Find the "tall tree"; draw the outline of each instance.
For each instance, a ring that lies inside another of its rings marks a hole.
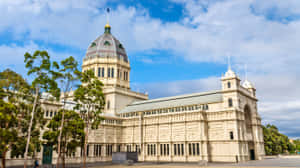
[[[60,95],[60,90],[57,86],[57,84],[55,80],[57,77],[57,70],[60,66],[55,62],[51,63],[50,58],[50,57],[46,51],[42,51],[36,50],[33,55],[32,55],[28,53],[24,54],[25,60],[24,59],[25,65],[28,70],[27,74],[30,76],[34,76],[34,79],[32,83],[32,87],[35,89],[34,94],[35,94],[34,98],[33,109],[32,107],[31,117],[28,129],[28,133],[24,157],[24,168],[26,168],[27,164],[28,152],[30,142],[32,127],[36,109],[39,99],[40,91],[48,92],[49,93],[54,97],[58,99]]]
[[[47,140],[47,144],[54,146],[54,148],[58,153],[62,153],[62,162],[63,168],[65,167],[65,156],[67,155],[71,155],[76,151],[76,147],[81,146],[84,138],[84,123],[79,114],[72,110],[67,110],[61,109],[58,114],[54,116],[48,124],[47,126],[48,130],[44,132],[43,136],[44,137],[42,138]],[[60,127],[62,119],[63,114],[64,114],[66,123],[64,124],[62,130]],[[59,149],[58,147],[58,137],[61,136],[60,147]],[[61,150],[60,152],[57,150]]]
[[[87,146],[89,130],[89,126],[92,129],[97,129],[99,124],[102,119],[103,118],[99,115],[101,114],[103,109],[104,109],[105,101],[104,95],[102,90],[103,84],[96,78],[94,72],[91,70],[87,70],[89,71],[86,71],[82,74],[81,79],[82,84],[75,90],[74,95],[74,100],[77,102],[75,110],[76,108],[80,113],[82,119],[84,120],[85,124],[85,133],[83,159],[83,164],[84,168],[86,168]]]
[[[10,147],[12,142],[16,141],[17,137],[17,132],[16,127],[17,129],[17,124],[16,120],[17,116],[15,112],[16,110],[16,108],[12,103],[6,102],[4,100],[6,96],[6,95],[3,89],[0,86],[0,155],[2,159],[2,168],[5,168],[5,162],[6,154]]]
[[[65,59],[60,62],[61,68],[59,71],[58,76],[58,81],[60,85],[60,89],[61,87],[63,92],[63,98],[62,96],[63,101],[63,105],[62,116],[60,122],[60,126],[58,140],[57,149],[58,147],[58,156],[56,166],[58,168],[61,157],[61,149],[60,151],[62,136],[62,128],[64,128],[65,108],[66,102],[70,92],[74,83],[74,82],[78,81],[80,76],[80,72],[78,69],[78,63],[71,55],[70,57]],[[65,165],[64,162],[63,165]]]
[[[6,127],[9,127],[4,129],[6,130],[2,130],[0,141],[5,139],[10,143],[3,143],[6,147],[0,149],[5,149],[4,154],[2,161],[3,167],[5,166],[5,155],[7,150],[10,150],[11,157],[16,157],[24,155],[26,141],[25,139],[30,119],[30,111],[32,108],[32,96],[30,86],[22,76],[11,70],[7,69],[0,73],[0,87],[3,87],[2,91],[2,95],[4,95],[5,101],[2,101],[1,105],[5,105],[2,107],[6,107],[6,113],[2,112],[1,116],[5,118],[0,123],[5,123]],[[36,126],[43,127],[45,120],[43,120],[43,113],[41,110],[40,106],[38,106],[36,112],[36,116],[33,121],[32,139],[29,148],[30,155],[34,155],[34,151],[39,150],[41,142],[39,138],[40,136],[40,128]],[[7,105],[15,107],[13,111],[8,110]],[[8,118],[4,117],[8,114],[7,112],[10,112]],[[12,131],[15,134],[8,134]],[[3,96],[0,96],[2,100],[3,100]]]

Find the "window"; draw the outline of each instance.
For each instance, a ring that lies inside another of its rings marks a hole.
[[[230,139],[233,140],[234,138],[233,131],[230,131]]]
[[[99,157],[97,156],[101,156],[101,145],[97,144],[95,144],[94,147],[94,156]]]
[[[55,111],[54,114],[54,116],[58,113]]]
[[[117,69],[117,77],[119,80],[120,76],[120,71],[121,70]]]
[[[111,68],[111,77],[114,78],[114,68]]]
[[[231,83],[229,81],[227,84],[227,88],[231,88]]]
[[[98,71],[98,77],[101,77],[101,68],[99,66]]]
[[[107,109],[110,109],[110,101],[107,101]]]
[[[175,143],[174,146],[174,155],[177,155],[177,148],[176,150],[177,145]]]
[[[184,155],[184,144],[181,144],[181,155]]]
[[[121,145],[118,145],[117,148],[117,152],[121,152]]]
[[[195,156],[196,155],[200,155],[200,148],[199,143],[190,143],[189,146],[189,155],[191,155]]]
[[[206,104],[202,106],[203,110],[208,110],[209,108],[207,104]]]
[[[105,41],[104,44],[106,46],[110,46],[111,45],[109,41]]]
[[[107,77],[110,77],[110,68],[108,68]]]
[[[89,154],[89,145],[87,145],[87,151],[86,155],[88,158]]]
[[[106,69],[102,68],[102,77],[104,77],[104,74],[105,70]]]
[[[49,113],[48,109],[46,112],[46,116],[48,117]]]
[[[228,101],[228,106],[231,107],[233,106],[233,103],[232,98],[229,98]]]
[[[50,115],[51,118],[53,114],[53,113],[51,110]]]

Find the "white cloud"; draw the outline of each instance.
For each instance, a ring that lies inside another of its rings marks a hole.
[[[300,0],[288,0],[284,1],[274,0],[263,1],[253,0],[173,0],[184,5],[184,18],[178,22],[164,22],[159,19],[151,18],[147,9],[140,7],[129,7],[119,6],[111,12],[110,21],[113,34],[123,43],[129,53],[140,52],[148,52],[152,50],[169,50],[188,61],[195,62],[206,62],[225,63],[227,53],[231,53],[235,69],[239,71],[242,64],[247,63],[249,71],[249,79],[255,83],[260,101],[259,107],[265,120],[279,124],[281,129],[288,132],[291,123],[297,124],[300,116],[298,107],[300,91],[300,82],[298,78],[300,71],[298,66],[300,49],[300,20],[295,19],[287,20],[283,22],[275,19],[298,15],[300,11]],[[0,25],[0,34],[8,30],[14,35],[15,39],[21,39],[25,36],[30,42],[23,45],[0,45],[1,58],[5,57],[5,63],[0,65],[7,67],[12,66],[19,67],[22,63],[24,53],[41,47],[32,41],[41,40],[47,43],[53,43],[83,49],[87,48],[88,44],[103,32],[103,26],[106,21],[103,8],[107,1],[81,0],[0,0],[0,7],[1,20]],[[201,91],[207,91],[219,87],[219,83],[216,77],[206,79],[187,81],[179,81],[164,83],[136,84],[136,87],[147,89],[153,97],[173,95]],[[272,20],[266,19],[272,12],[277,16]],[[155,62],[153,58],[144,57],[144,61]],[[52,50],[53,55],[67,55]],[[274,119],[274,113],[280,117]],[[291,112],[290,116],[282,115]],[[300,130],[295,128],[294,132]]]

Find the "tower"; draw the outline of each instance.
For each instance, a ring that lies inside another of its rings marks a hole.
[[[85,57],[83,60],[82,70],[84,71],[89,69],[93,70],[98,78],[104,85],[104,87],[118,87],[130,89],[130,66],[128,58],[125,49],[121,43],[111,33],[111,28],[109,24],[106,24],[104,33],[91,43],[87,50]]]
[[[82,66],[82,71],[90,70],[94,71],[96,77],[104,84],[103,91],[105,96],[106,102],[104,111],[104,115],[116,116],[117,112],[119,111],[129,104],[134,101],[140,100],[144,100],[148,99],[148,94],[138,93],[130,90],[130,65],[128,57],[125,49],[121,42],[111,34],[111,26],[107,23],[104,28],[104,33],[94,40],[89,46],[86,53]]]

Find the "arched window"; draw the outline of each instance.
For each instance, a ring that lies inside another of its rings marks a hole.
[[[106,69],[102,68],[102,77],[104,77],[104,74],[105,70]]]
[[[98,67],[98,77],[101,77],[101,67]]]
[[[231,83],[229,81],[227,84],[227,88],[231,88]]]
[[[108,68],[107,75],[107,77],[110,77],[110,68]]]
[[[109,41],[105,41],[104,44],[106,46],[110,46],[111,45]]]
[[[53,113],[51,110],[50,115],[51,118],[53,114]]]
[[[46,112],[46,116],[48,117],[49,113],[48,109]]]
[[[228,101],[228,106],[231,107],[233,106],[233,103],[232,98],[229,98]]]
[[[114,68],[111,68],[111,77],[114,78]]]

